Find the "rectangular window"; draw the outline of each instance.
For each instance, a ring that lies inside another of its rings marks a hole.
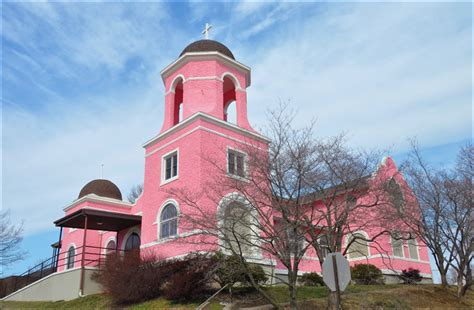
[[[245,177],[245,155],[239,152],[233,150],[229,150],[228,153],[228,173],[234,175],[241,177]]]
[[[165,172],[164,179],[168,180],[177,176],[178,168],[178,157],[177,152],[173,152],[173,153],[169,155],[164,158],[164,168]]]
[[[418,253],[418,249],[417,242],[415,239],[411,239],[406,243],[408,243],[408,247],[410,255],[410,258],[418,260],[419,258]]]
[[[398,257],[404,257],[403,250],[404,252],[403,245],[403,240],[398,232],[394,232],[391,237],[391,244],[392,246],[393,256]]]

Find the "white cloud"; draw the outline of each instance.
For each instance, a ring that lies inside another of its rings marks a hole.
[[[293,9],[289,4],[282,3],[272,9],[268,12],[262,12],[259,14],[254,15],[254,20],[258,20],[246,30],[242,32],[241,37],[246,39],[255,35],[267,29],[271,26],[278,22],[282,22],[288,19],[292,14]],[[244,17],[250,14],[255,14],[255,11],[262,9],[262,5],[255,6],[251,5],[243,15]],[[239,18],[243,18],[242,16],[238,16]],[[239,10],[239,7],[236,8]]]
[[[130,94],[95,98],[93,104],[97,109],[92,110],[81,106],[81,101],[75,102],[75,109],[56,107],[54,114],[38,115],[19,109],[8,109],[4,115],[3,124],[4,129],[3,152],[3,177],[8,181],[3,184],[4,207],[10,208],[15,219],[24,218],[27,234],[51,228],[52,221],[62,216],[62,208],[76,198],[82,186],[89,181],[100,176],[100,164],[105,164],[104,177],[109,178],[119,186],[125,196],[132,185],[143,181],[144,152],[140,144],[157,133],[161,124],[163,111],[156,99],[163,95],[161,84],[157,79],[154,87],[150,87],[137,96],[135,92]]]
[[[300,110],[298,121],[305,122],[314,117],[318,119],[318,134],[325,136],[347,131],[356,146],[384,148],[393,145],[401,152],[407,137],[416,136],[425,146],[461,140],[471,133],[472,114],[471,99],[471,43],[470,12],[464,9],[469,5],[429,4],[387,4],[329,5],[317,11],[311,4],[266,5],[245,3],[236,5],[242,15],[234,16],[213,14],[210,21],[240,61],[252,67],[252,85],[248,91],[249,120],[259,127],[264,123],[265,109],[275,106],[278,100],[290,98],[293,105]],[[105,176],[118,184],[124,194],[143,177],[143,151],[140,144],[157,133],[162,123],[163,93],[159,70],[174,59],[194,33],[183,36],[184,30],[172,23],[166,9],[160,10],[161,6],[113,6],[104,10],[98,4],[64,5],[46,6],[39,11],[11,14],[4,20],[2,36],[20,46],[6,64],[16,70],[2,76],[21,86],[24,76],[46,95],[26,104],[11,96],[4,100],[2,131],[3,164],[2,189],[3,207],[11,208],[15,221],[24,218],[28,235],[51,228],[53,220],[63,215],[62,207],[74,199],[83,185],[100,174],[100,164],[105,163]],[[92,91],[78,83],[78,95],[67,97],[61,92],[61,83],[71,79],[118,79],[126,77],[134,81],[116,82],[116,88]],[[45,41],[34,30],[41,22],[34,19],[47,19],[50,31]],[[132,70],[122,70],[136,56],[143,60]],[[40,98],[46,103],[41,111],[36,110]],[[25,23],[21,14],[27,14],[31,23]]]
[[[160,47],[166,45],[165,29],[158,26],[168,17],[166,7],[159,3],[143,4],[132,7],[119,3],[57,3],[53,4],[41,3],[11,4],[5,7],[6,12],[2,21],[4,29],[2,34],[9,40],[16,43],[29,57],[36,58],[42,62],[39,64],[49,69],[51,74],[75,79],[80,75],[79,71],[105,69],[113,73],[122,70],[130,57],[137,56],[150,60],[159,55]],[[140,20],[134,19],[134,14],[139,14]]]
[[[462,11],[463,7],[442,4],[414,5],[371,5],[361,4],[326,12],[322,15],[294,24],[289,23],[286,31],[278,30],[278,38],[260,50],[244,55],[242,59],[250,59],[253,72],[253,84],[248,93],[250,119],[261,123],[265,109],[274,105],[278,99],[290,99],[293,106],[298,108],[300,123],[316,117],[318,121],[318,133],[325,136],[347,131],[353,138],[352,143],[357,146],[383,148],[394,145],[397,151],[405,150],[407,137],[416,136],[427,146],[447,143],[463,139],[470,135],[472,119],[471,94],[471,42],[470,15]]]
[[[255,14],[265,8],[269,5],[272,5],[272,2],[268,1],[241,1],[235,6],[234,13],[237,17],[242,19],[247,17],[250,15]]]

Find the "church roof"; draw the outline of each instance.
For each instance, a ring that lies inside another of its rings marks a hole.
[[[235,60],[234,56],[230,50],[230,49],[221,43],[216,41],[207,39],[202,39],[204,40],[199,40],[194,42],[190,44],[183,50],[179,56],[181,57],[182,56],[186,53],[199,52],[218,52],[230,58]]]
[[[84,186],[81,190],[79,194],[78,199],[90,194],[94,194],[99,196],[121,200],[122,200],[122,195],[118,187],[114,183],[109,180],[103,179],[97,179],[91,181]]]

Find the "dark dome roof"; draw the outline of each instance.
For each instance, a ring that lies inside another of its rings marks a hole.
[[[190,44],[181,52],[180,57],[186,53],[191,52],[218,52],[227,56],[235,60],[235,59],[232,53],[226,46],[219,42],[213,40],[203,39],[204,40],[199,40],[194,42]]]
[[[118,187],[112,182],[108,180],[102,179],[97,179],[91,181],[84,186],[81,190],[79,194],[78,199],[89,194],[94,194],[99,196],[122,200],[122,195]]]

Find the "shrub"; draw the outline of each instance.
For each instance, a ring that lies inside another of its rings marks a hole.
[[[205,255],[195,254],[191,254],[180,260],[174,260],[168,261],[165,267],[168,278],[163,286],[162,291],[164,297],[170,300],[178,301],[193,300],[202,297],[211,290],[212,277],[215,265],[215,260]]]
[[[215,274],[215,279],[218,284],[222,287],[226,285],[233,286],[238,282],[242,282],[245,281],[245,273],[241,265],[240,259],[237,255],[233,255],[227,256],[219,252],[215,253],[215,258],[217,262],[217,268]]]
[[[420,272],[418,269],[408,268],[409,269],[402,270],[402,274],[400,276],[401,279],[403,280],[404,284],[414,284],[421,281],[422,279],[422,275],[421,277]]]
[[[373,284],[383,284],[383,276],[381,271],[375,266],[371,264],[357,264],[351,268],[351,275],[353,280],[358,284],[366,285]]]
[[[128,253],[122,257],[120,254],[114,255],[109,255],[104,265],[97,271],[93,274],[92,278],[96,281],[101,284],[105,292],[110,295],[113,300],[116,304],[125,304],[145,301],[160,296],[160,288],[163,277],[160,266],[163,262],[154,256],[140,257],[139,253]]]
[[[226,285],[234,286],[237,282],[245,286],[250,286],[251,284],[250,278],[247,273],[243,267],[239,256],[235,255],[225,255],[220,252],[217,252],[214,257],[217,263],[217,266],[215,274],[215,279],[219,284],[222,287]],[[269,279],[260,265],[254,264],[249,264],[248,267],[253,277],[255,282],[259,285],[263,284]]]
[[[313,272],[309,272],[311,273],[306,273],[302,276],[301,276],[300,280],[304,285],[309,286],[324,286],[324,282],[322,277],[317,273]]]
[[[116,304],[125,304],[141,302],[163,296],[168,299],[177,301],[194,299],[200,297],[210,289],[211,275],[214,269],[215,261],[206,256],[193,254],[189,255],[182,259],[168,260],[161,260],[152,255],[141,257],[139,253],[128,253],[124,256],[118,255],[111,255],[107,257],[107,261],[98,271],[93,274],[93,279],[102,285],[106,293],[108,293]]]
[[[266,274],[261,265],[253,264],[249,264],[249,269],[255,282],[259,285],[262,285],[269,280]],[[247,285],[251,285],[250,279],[248,275],[246,273],[245,275],[245,279],[242,284]]]

